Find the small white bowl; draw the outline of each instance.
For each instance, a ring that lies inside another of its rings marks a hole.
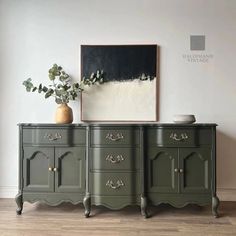
[[[189,115],[177,114],[179,115],[174,115],[173,120],[174,123],[185,124],[191,124],[195,122],[196,120],[194,115],[187,114]]]

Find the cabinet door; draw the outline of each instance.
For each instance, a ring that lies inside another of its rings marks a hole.
[[[57,147],[56,149],[55,147],[55,165],[56,169],[55,174],[55,192],[84,192],[85,188],[85,148],[83,147],[60,147],[62,148]]]
[[[179,152],[180,170],[184,170],[183,171],[180,175],[180,180],[181,192],[186,193],[206,193],[210,192],[211,188],[211,183],[212,173],[211,168],[212,162],[211,158],[212,156],[211,149],[209,148],[183,148],[179,150]]]
[[[176,171],[178,167],[178,149],[172,148],[162,148],[154,147],[149,149],[148,156],[148,160],[149,188],[148,192],[168,193],[177,192],[178,190],[178,174]]]
[[[24,147],[23,160],[23,166],[24,186],[24,190],[26,191],[45,192],[53,192],[54,190],[54,175],[53,171],[49,171],[49,167],[53,167],[54,165],[54,148],[28,147]]]

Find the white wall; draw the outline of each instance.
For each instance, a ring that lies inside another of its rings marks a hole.
[[[218,187],[227,189],[236,188],[236,79],[236,57],[236,0],[93,0],[0,0],[0,104],[1,108],[0,119],[0,196],[13,196],[17,182],[18,164],[17,160],[18,146],[18,136],[17,122],[53,122],[53,117],[56,106],[52,100],[45,101],[39,94],[27,94],[22,85],[22,81],[31,76],[34,81],[47,83],[47,70],[55,62],[59,64],[78,81],[79,77],[79,49],[81,44],[136,44],[155,43],[161,46],[160,63],[160,122],[172,121],[172,115],[178,113],[191,113],[195,114],[199,122],[215,122],[219,124],[218,131]],[[213,58],[207,63],[190,63],[183,59],[183,54],[191,54],[189,47],[189,37],[192,34],[206,35],[206,50],[202,53],[213,54]],[[74,109],[75,122],[79,122],[79,103],[75,101],[72,105]]]

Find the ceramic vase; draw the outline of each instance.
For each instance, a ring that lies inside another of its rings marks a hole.
[[[56,110],[55,121],[58,124],[68,124],[73,122],[73,113],[71,108],[65,103],[63,103],[58,106]]]

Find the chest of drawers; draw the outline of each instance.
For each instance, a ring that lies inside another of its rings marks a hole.
[[[21,214],[24,201],[32,202],[41,201],[51,205],[57,205],[64,201],[76,204],[83,203],[85,208],[85,217],[89,216],[92,205],[103,205],[111,209],[120,209],[128,205],[139,205],[143,216],[148,217],[147,210],[148,205],[158,205],[162,203],[167,203],[177,207],[181,207],[187,204],[212,205],[212,212],[216,217],[219,200],[216,195],[216,124],[196,124],[190,125],[162,124],[76,124],[66,125],[44,124],[19,124],[20,143],[19,148],[19,192],[16,197],[17,213]]]
[[[111,209],[119,209],[127,205],[137,204],[139,202],[140,188],[140,135],[138,127],[116,126],[111,126],[107,127],[93,126],[90,130],[89,167],[90,192],[92,204],[99,205],[103,205],[108,207]]]

